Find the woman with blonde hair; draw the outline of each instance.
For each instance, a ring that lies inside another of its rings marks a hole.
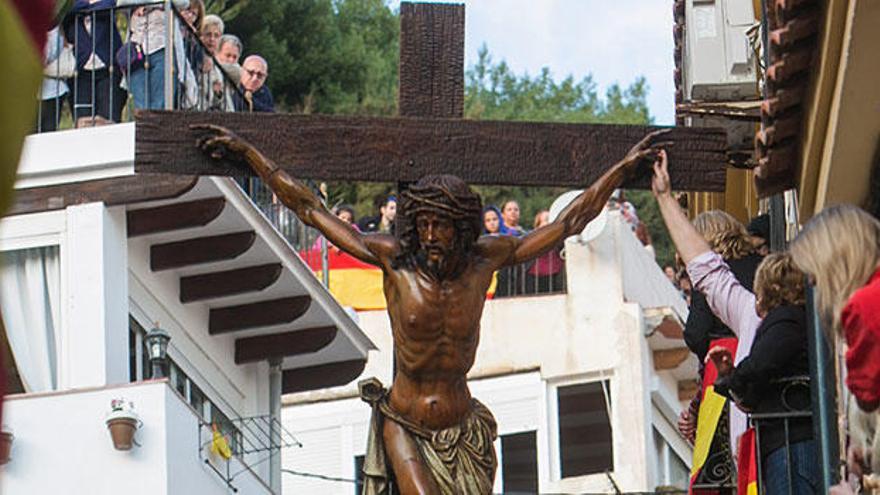
[[[713,210],[699,214],[694,220],[693,225],[696,230],[706,241],[712,250],[718,254],[730,268],[739,283],[749,291],[753,290],[755,271],[763,258],[754,252],[754,246],[744,225],[725,211]],[[701,293],[695,292],[692,296],[688,319],[684,331],[684,338],[687,346],[703,361],[712,341],[721,338],[735,337],[734,333],[715,316]]]
[[[880,222],[862,209],[846,204],[827,208],[811,219],[789,247],[797,265],[814,279],[818,294],[817,308],[827,328],[842,333],[847,343],[846,361],[847,373],[846,384],[857,400],[860,408],[867,411],[875,410],[880,404],[880,305],[880,272],[877,267],[880,260]]]
[[[851,475],[866,474],[864,488],[878,489],[876,473],[880,472],[880,430],[877,409],[880,404],[880,296],[880,222],[865,211],[852,205],[843,204],[827,208],[811,219],[790,246],[790,250],[800,268],[811,277],[817,289],[817,310],[830,334],[842,334],[848,346],[845,356],[846,372],[846,385],[852,394],[853,403],[849,407],[849,431],[850,441],[848,463]],[[849,486],[843,483],[831,489],[831,493],[853,493]]]

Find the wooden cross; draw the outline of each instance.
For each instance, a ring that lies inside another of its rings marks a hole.
[[[248,172],[229,164],[218,164],[205,156],[194,146],[198,136],[188,125],[209,122],[228,127],[261,149],[269,158],[299,178],[341,181],[409,182],[431,173],[451,173],[472,184],[586,187],[626,153],[629,148],[655,127],[634,125],[572,124],[463,120],[464,92],[464,5],[401,3],[399,118],[240,113],[139,112],[137,116],[135,170],[139,173],[166,173],[196,175],[241,175]],[[669,150],[675,190],[724,191],[727,139],[723,129],[674,127],[667,139],[675,143]],[[624,186],[631,188],[648,188],[651,182],[646,172]]]

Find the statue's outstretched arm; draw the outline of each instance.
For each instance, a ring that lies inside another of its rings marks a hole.
[[[365,262],[382,266],[382,259],[396,248],[396,241],[392,236],[376,234],[364,235],[329,211],[322,202],[308,186],[279,167],[250,143],[229,130],[217,125],[206,124],[192,126],[193,129],[207,131],[209,135],[199,140],[198,145],[204,152],[216,159],[230,159],[243,161],[255,171],[285,205],[292,210],[301,221],[318,230],[331,242],[344,251]]]
[[[528,234],[515,244],[514,252],[505,264],[517,264],[539,256],[558,244],[567,237],[580,233],[592,219],[599,214],[615,189],[619,187],[625,179],[632,175],[642,160],[654,160],[660,149],[672,143],[659,141],[657,139],[670,131],[664,129],[650,133],[630,149],[626,156],[613,166],[566,207],[553,222]]]

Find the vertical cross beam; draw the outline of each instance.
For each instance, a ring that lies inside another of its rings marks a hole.
[[[398,107],[399,115],[405,117],[426,117],[459,118],[463,117],[464,97],[464,5],[402,2],[400,9],[399,86]],[[406,181],[399,181],[397,185],[398,193],[407,189],[410,183]]]
[[[463,114],[464,98],[464,5],[402,2],[400,10],[399,110],[399,116],[416,117],[462,118]]]

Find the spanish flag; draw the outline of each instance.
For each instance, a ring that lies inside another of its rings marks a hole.
[[[738,495],[758,495],[757,478],[757,464],[756,433],[754,428],[748,428],[740,437],[737,463],[738,477]]]
[[[329,285],[329,290],[341,306],[349,306],[358,311],[385,309],[386,305],[383,289],[383,273],[378,267],[365,263],[334,247],[328,247]],[[322,270],[320,248],[314,248],[300,254],[315,274],[320,277]]]
[[[329,282],[329,291],[342,306],[349,306],[357,311],[384,310],[387,306],[383,288],[383,273],[378,267],[365,263],[342,251],[337,248],[330,246],[328,250]],[[322,277],[321,252],[317,246],[307,251],[300,252],[301,257],[318,277]],[[494,275],[487,293],[487,298],[491,299],[494,295],[498,278]]]
[[[695,489],[694,486],[710,454],[710,448],[718,428],[718,424],[724,409],[726,398],[714,392],[714,383],[717,377],[717,369],[711,360],[706,363],[702,384],[700,408],[698,413],[696,437],[694,446],[690,488],[689,493],[698,493],[702,494],[715,493],[715,490],[709,490]],[[730,350],[731,354],[735,356],[737,345],[737,338],[724,338],[712,341],[710,348],[717,346],[722,346]]]

